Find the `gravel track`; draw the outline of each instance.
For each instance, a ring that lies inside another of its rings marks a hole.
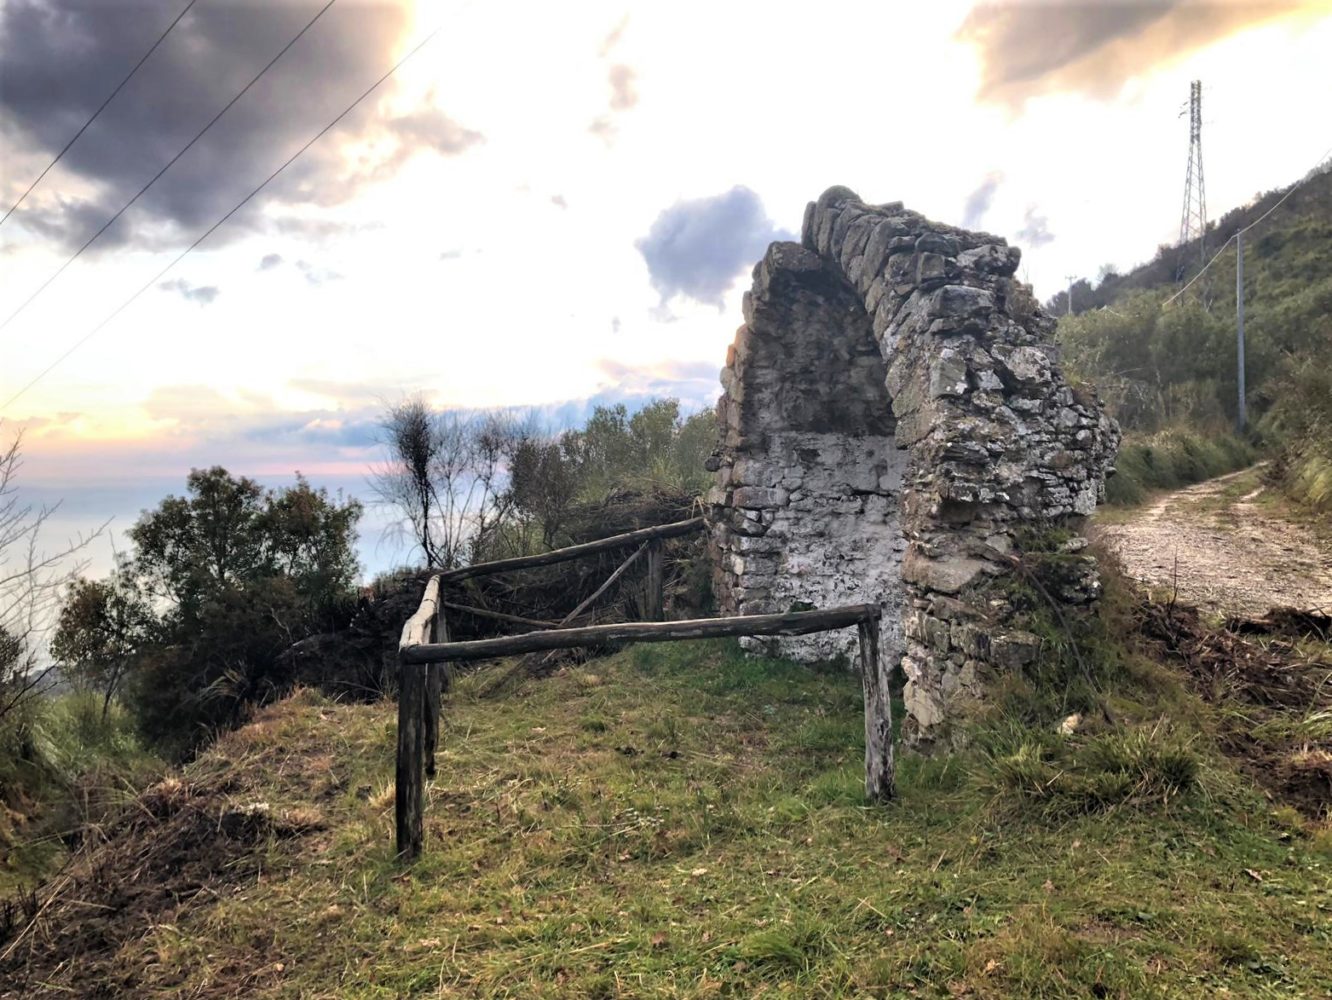
[[[1177,588],[1180,600],[1221,614],[1260,615],[1275,605],[1332,611],[1332,540],[1303,523],[1282,515],[1280,503],[1267,503],[1259,466],[1234,473],[1161,496],[1121,523],[1093,523],[1092,532],[1119,554],[1129,575],[1153,587]]]

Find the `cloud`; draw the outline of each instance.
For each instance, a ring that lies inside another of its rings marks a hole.
[[[629,21],[629,15],[626,13],[604,39],[599,49],[599,56],[605,58],[616,46],[622,37]]]
[[[45,181],[12,220],[66,246],[78,246],[168,162],[311,18],[312,4],[250,2],[197,4],[61,161],[80,196],[55,197],[54,186]],[[126,243],[144,247],[194,234],[212,223],[341,110],[392,63],[411,25],[405,4],[359,3],[333,6],[196,145],[177,162],[94,249]],[[137,0],[132,4],[78,0],[8,0],[0,30],[0,142],[11,162],[43,163],[62,147],[180,9],[180,0]],[[368,140],[389,136],[394,168],[411,151],[428,147],[453,156],[475,143],[477,135],[431,107],[385,121],[372,98],[317,143],[220,234],[236,236],[265,224],[265,206],[331,205],[350,198],[378,175],[352,166],[351,148]],[[9,171],[0,192],[10,201],[31,178]]]
[[[1048,219],[1037,211],[1035,206],[1028,206],[1024,214],[1024,226],[1016,234],[1016,242],[1020,245],[1035,249],[1050,243],[1055,238],[1048,228]]]
[[[280,235],[291,236],[311,242],[324,242],[331,239],[372,231],[382,228],[382,223],[349,223],[290,215],[271,219],[271,228]]]
[[[330,269],[320,267],[304,260],[297,260],[296,265],[310,285],[318,287],[330,281],[341,280],[343,276],[339,273]]]
[[[636,85],[637,73],[633,67],[622,61],[609,65],[607,77],[610,89],[609,109],[590,123],[588,131],[602,140],[609,147],[613,144],[618,134],[616,118],[638,106],[639,96]],[[604,40],[599,50],[599,57],[605,60],[617,46],[629,20],[627,13]]]
[[[985,3],[973,8],[956,36],[977,49],[983,66],[978,95],[984,101],[1019,106],[1027,99],[1044,93],[1077,92],[1100,98],[1113,97],[1126,81],[1249,26],[1305,8],[1314,9],[1320,1],[1234,3],[1227,0],[1137,0],[1125,3],[1097,3],[1086,0],[1058,0],[1040,3]]]
[[[633,108],[638,102],[638,95],[635,87],[636,73],[631,66],[621,64],[611,66],[609,73],[609,81],[612,93],[610,107],[612,111],[625,111]]]
[[[409,152],[421,147],[428,148],[445,155],[456,155],[485,140],[483,134],[461,125],[439,109],[431,107],[391,119],[388,125],[389,130],[403,141],[403,148]]]
[[[277,253],[269,253],[262,258],[258,266],[259,270],[264,271],[272,269],[280,265],[283,261],[283,257]]]
[[[568,209],[568,203],[565,197],[561,194],[558,193],[550,196],[550,202],[554,205],[562,209]]]
[[[647,264],[652,285],[660,294],[663,303],[678,294],[722,309],[725,294],[740,274],[757,261],[772,241],[795,239],[792,233],[778,229],[766,213],[758,195],[748,187],[738,186],[720,195],[678,202],[660,213],[645,236],[635,243]]]
[[[601,115],[588,126],[588,131],[604,141],[608,146],[612,144],[618,133],[618,129],[608,115]]]
[[[218,296],[221,290],[216,286],[211,285],[203,286],[193,286],[184,279],[178,278],[159,283],[160,290],[176,292],[186,299],[201,305],[210,305]]]
[[[989,173],[982,182],[967,198],[964,208],[962,227],[974,230],[980,226],[991,205],[994,196],[1003,177],[1001,172],[996,171]]]

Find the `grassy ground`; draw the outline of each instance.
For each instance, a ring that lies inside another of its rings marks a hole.
[[[337,706],[305,692],[271,709],[148,797],[120,841],[145,840],[101,858],[102,881],[168,879],[163,891],[119,889],[117,916],[102,918],[96,879],[72,877],[61,912],[82,917],[21,935],[15,955],[69,956],[0,970],[17,977],[14,995],[115,995],[349,997],[891,997],[1323,996],[1332,980],[1332,832],[1264,799],[1207,746],[1205,708],[1177,690],[1161,695],[1178,721],[1131,720],[1132,739],[1073,736],[1071,757],[1048,750],[1049,733],[1022,732],[947,760],[903,759],[899,801],[883,809],[862,804],[860,695],[856,678],[743,655],[728,642],[639,647],[497,698],[479,697],[487,677],[464,678],[450,697],[438,779],[428,793],[426,856],[409,870],[391,856],[393,720],[390,706]],[[1136,780],[1133,762],[1103,760],[1136,748],[1178,782]],[[1103,778],[1117,767],[1126,775],[1124,794],[1088,795],[1087,775]]]
[[[65,862],[68,842],[86,828],[95,828],[134,800],[139,790],[162,775],[167,766],[143,747],[128,713],[114,702],[104,715],[100,696],[89,692],[68,692],[54,696],[42,696],[23,706],[0,727],[0,900],[43,879]]]

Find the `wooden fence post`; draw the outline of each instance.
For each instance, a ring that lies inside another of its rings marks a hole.
[[[397,749],[395,771],[395,818],[397,851],[400,857],[410,861],[419,856],[423,845],[424,793],[427,739],[430,747],[430,771],[433,775],[433,751],[438,738],[438,686],[434,688],[433,702],[430,694],[432,673],[437,684],[441,667],[410,662],[408,651],[433,639],[440,624],[439,576],[429,579],[418,611],[404,624],[399,644],[399,681]]]
[[[395,779],[395,812],[397,853],[404,860],[413,860],[420,855],[423,843],[424,779],[423,767],[424,759],[425,676],[427,667],[420,665],[399,662],[398,739]]]
[[[661,538],[653,538],[648,543],[647,555],[648,561],[645,602],[645,613],[648,621],[662,621],[664,617],[664,562]]]
[[[891,800],[895,795],[892,737],[892,712],[890,692],[879,648],[879,619],[875,617],[860,622],[858,626],[860,661],[864,698],[866,750],[865,765],[867,797],[872,801],[885,802]]]
[[[436,754],[438,749],[441,720],[441,697],[446,681],[446,664],[442,662],[431,662],[426,669],[423,711],[423,754],[425,777],[432,779],[436,776]],[[438,605],[432,625],[433,642],[449,642],[444,609]]]

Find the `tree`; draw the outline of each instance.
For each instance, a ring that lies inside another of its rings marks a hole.
[[[441,463],[448,465],[446,442],[442,439],[433,414],[422,396],[414,396],[390,408],[381,421],[384,444],[389,452],[387,464],[372,473],[371,485],[383,504],[395,509],[408,527],[414,543],[420,547],[428,567],[443,565],[432,524],[438,504],[432,476]]]
[[[517,512],[536,524],[544,548],[555,548],[557,535],[566,523],[570,507],[577,494],[578,482],[572,463],[566,460],[558,441],[533,438],[522,443],[515,453],[511,471],[509,496]]]
[[[221,466],[205,470],[192,470],[187,479],[188,497],[167,496],[155,512],[144,514],[128,533],[136,547],[135,566],[156,595],[171,600],[185,615],[193,615],[203,595],[256,574],[264,563],[259,520],[264,510],[262,486],[246,477],[235,479]]]
[[[128,561],[121,558],[115,571],[103,581],[80,579],[74,581],[61,609],[50,651],[67,677],[100,691],[102,695],[102,717],[107,718],[111,704],[135,659],[156,637],[160,624]]]
[[[287,578],[313,611],[324,616],[334,614],[337,606],[354,586],[359,571],[353,543],[357,524],[363,512],[361,504],[355,500],[334,502],[324,489],[314,490],[298,471],[295,486],[267,494],[255,526],[260,540],[262,576]]]
[[[353,538],[362,510],[358,501],[334,502],[324,490],[314,490],[298,472],[296,486],[268,492],[252,479],[231,476],[223,467],[191,471],[187,479],[187,497],[167,496],[155,511],[146,512],[128,533],[136,548],[133,567],[154,596],[166,600],[181,618],[195,620],[205,598],[273,576],[289,577],[302,597],[321,608],[345,593],[355,580],[357,569]]]
[[[436,412],[418,395],[391,407],[381,422],[388,461],[373,471],[369,483],[383,504],[399,514],[400,523],[421,552],[428,567],[449,568],[457,565],[501,530],[513,507],[508,492],[508,473],[522,443],[536,437],[531,422],[500,411],[471,415],[454,410]]]
[[[315,490],[298,474],[295,486],[267,491],[254,481],[217,468],[190,472],[186,497],[167,496],[155,510],[145,512],[129,532],[137,551],[125,568],[162,609],[152,640],[140,645],[121,683],[146,735],[172,750],[188,749],[211,729],[236,723],[250,705],[265,702],[288,688],[294,679],[280,655],[298,640],[342,626],[349,615],[358,567],[354,553],[355,528],[363,509],[356,500],[331,499],[325,490]],[[107,631],[71,629],[68,642],[72,655],[95,649],[105,639],[113,652],[128,648],[108,625]],[[98,620],[99,603],[117,590],[109,580],[97,591],[76,591],[80,603],[69,607],[70,624]]]

